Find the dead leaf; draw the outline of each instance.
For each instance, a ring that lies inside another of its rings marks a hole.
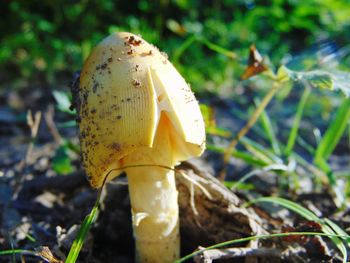
[[[245,80],[251,77],[259,74],[267,70],[268,70],[268,66],[264,63],[264,59],[263,58],[256,48],[253,44],[250,48],[249,56],[248,61],[248,66],[243,74],[242,73],[241,79],[244,80]]]

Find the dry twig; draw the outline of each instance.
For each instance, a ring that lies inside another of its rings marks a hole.
[[[32,153],[34,147],[34,143],[35,139],[37,136],[40,124],[42,113],[39,111],[35,113],[34,118],[33,117],[31,110],[28,110],[27,115],[27,125],[29,126],[31,133],[31,140],[28,146],[25,157],[20,163],[18,166],[18,170],[21,171],[25,168]]]
[[[51,104],[50,104],[47,109],[47,110],[44,115],[45,120],[49,130],[54,139],[55,143],[58,145],[61,143],[62,139],[61,135],[59,133],[54,121],[54,113],[55,115],[54,106]]]

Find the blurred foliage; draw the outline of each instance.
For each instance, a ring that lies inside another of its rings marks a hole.
[[[287,58],[288,54],[298,52],[308,47],[316,46],[324,40],[335,39],[340,46],[345,45],[350,37],[350,25],[348,17],[350,10],[350,1],[314,0],[309,1],[293,0],[252,1],[248,0],[200,1],[196,0],[122,1],[105,0],[101,1],[70,1],[46,0],[40,1],[4,0],[1,7],[0,40],[0,83],[14,86],[21,80],[32,84],[37,82],[47,84],[65,83],[73,72],[80,69],[84,60],[94,45],[111,32],[116,31],[129,31],[140,34],[147,40],[169,53],[171,59],[173,54],[179,53],[180,48],[184,52],[175,63],[196,91],[203,89],[217,90],[222,86],[232,85],[232,81],[242,73],[236,61],[215,52],[199,42],[194,42],[187,46],[182,46],[192,35],[201,36],[218,45],[235,51],[239,58],[245,58],[249,46],[253,43],[276,64]],[[348,57],[342,64],[350,64]]]

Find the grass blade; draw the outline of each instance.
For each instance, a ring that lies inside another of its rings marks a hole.
[[[339,250],[342,253],[343,257],[343,263],[347,263],[348,262],[347,260],[348,258],[347,249],[344,243],[339,237],[335,236],[330,236],[329,238],[331,239],[334,244]],[[322,227],[322,231],[327,234],[337,234],[329,225],[325,224],[323,224]],[[349,236],[347,234],[345,237],[341,237],[347,239],[348,239]]]
[[[288,167],[283,164],[273,164],[262,168],[263,169],[257,169],[250,172],[241,177],[239,180],[232,185],[231,190],[238,189],[241,184],[252,177],[261,173],[267,172],[270,171],[288,171],[289,169],[289,167]]]
[[[245,137],[244,137],[242,138],[241,139],[241,143],[245,146],[247,150],[253,154],[253,155],[262,160],[263,160],[269,164],[278,163],[283,163],[283,161],[277,156],[273,154],[270,150],[258,143],[257,142]]]
[[[266,166],[268,163],[263,160],[251,155],[251,154],[239,151],[240,150],[236,150],[232,152],[232,156],[242,160],[248,164],[260,167]],[[221,147],[209,144],[206,146],[207,150],[213,151],[219,153],[224,153],[225,151],[225,149]]]
[[[281,153],[280,148],[278,143],[277,138],[273,129],[272,125],[271,120],[265,110],[263,110],[261,115],[260,118],[263,128],[265,131],[269,140],[274,153],[277,155],[281,155]],[[255,104],[259,106],[260,102],[258,99]]]
[[[245,206],[249,206],[252,204],[260,202],[269,202],[280,205],[300,215],[306,219],[312,221],[320,222],[319,217],[307,209],[296,203],[292,201],[283,198],[277,197],[262,197],[260,198],[254,199],[248,202]]]
[[[329,225],[328,221],[323,220],[307,209],[296,203],[286,199],[277,197],[262,197],[250,201],[244,206],[248,206],[254,203],[261,202],[269,202],[280,205],[300,215],[306,219],[312,221],[318,222],[321,226],[324,233],[329,236],[329,237],[342,254],[343,256],[343,263],[347,263],[347,249],[341,239],[339,239],[337,231],[333,231]],[[340,231],[342,236],[345,232],[346,239],[348,236],[345,231]]]
[[[73,243],[70,249],[69,253],[65,262],[68,263],[75,263],[89,231],[92,225],[96,219],[98,214],[98,207],[100,198],[97,198],[97,200],[93,208],[90,213],[84,220],[79,230],[78,234]]]
[[[172,57],[172,60],[174,64],[178,64],[180,59],[180,58],[187,49],[196,41],[197,37],[195,35],[191,35],[193,36],[188,37],[175,51]]]
[[[173,262],[176,263],[181,263],[186,261],[192,258],[197,255],[201,254],[202,252],[207,250],[219,248],[225,246],[236,244],[238,243],[252,241],[252,240],[265,239],[279,237],[296,236],[300,235],[307,236],[325,236],[330,238],[333,237],[344,237],[338,235],[321,233],[315,232],[290,232],[286,233],[282,233],[272,234],[263,235],[251,236],[237,239],[224,242],[213,245],[200,250],[198,250],[179,259]]]
[[[344,237],[346,244],[347,242],[347,244],[350,249],[350,236],[341,228],[335,223],[329,219],[327,218],[325,219],[324,219],[327,224],[333,229],[335,233],[341,236],[347,237],[345,239]]]
[[[312,156],[314,156],[315,150],[313,146],[309,143],[305,141],[302,137],[301,138],[300,136],[296,138],[297,143],[303,148]]]
[[[306,160],[300,155],[294,152],[292,152],[291,157],[296,160],[297,163],[309,171],[310,176],[313,176],[319,183],[326,184],[328,183],[328,178],[326,173],[318,167],[315,166],[311,163],[310,163]]]
[[[6,250],[0,251],[0,256],[10,255],[19,254],[24,254],[35,255],[35,251],[28,250],[22,249],[9,249],[11,250]]]
[[[308,98],[311,93],[311,89],[310,87],[306,87],[304,91],[300,101],[298,105],[297,112],[295,116],[295,117],[292,128],[289,135],[287,145],[285,151],[286,156],[289,156],[294,147],[298,132],[301,120],[306,103]]]
[[[344,99],[343,103],[342,103],[337,111],[336,115],[334,119],[326,131],[321,141],[316,150],[315,156],[314,160],[316,164],[321,159],[327,160],[332,153],[334,149],[338,143],[345,130],[347,123],[350,118],[350,99]]]
[[[205,45],[208,48],[216,52],[232,59],[236,59],[237,57],[236,53],[235,53],[220,46],[211,42],[207,39],[203,37],[199,37],[197,40],[201,43]]]

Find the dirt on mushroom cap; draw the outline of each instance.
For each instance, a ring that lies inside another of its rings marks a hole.
[[[138,36],[128,33],[114,33],[102,41],[93,51],[85,63],[81,73],[80,84],[78,91],[77,107],[83,164],[93,186],[97,187],[101,186],[104,176],[112,169],[122,166],[122,158],[139,147],[152,147],[153,142],[161,111],[166,111],[179,135],[190,146],[189,155],[199,155],[203,151],[205,136],[203,122],[196,99],[185,81],[168,60],[166,56],[155,47]],[[118,175],[120,171],[111,174],[110,179]],[[193,118],[186,116],[190,111]]]

